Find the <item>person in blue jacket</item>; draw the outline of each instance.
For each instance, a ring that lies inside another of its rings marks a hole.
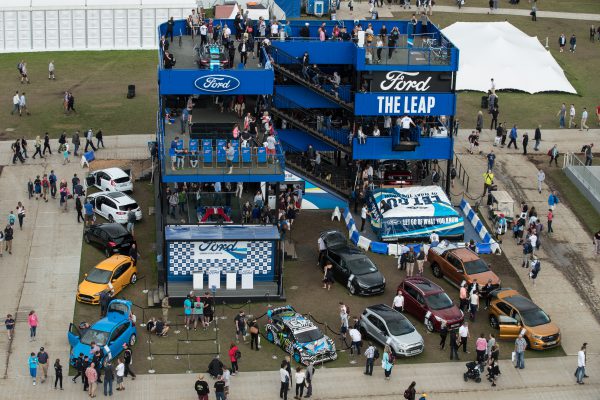
[[[550,194],[548,198],[548,202],[549,208],[550,210],[554,211],[555,206],[559,203],[559,197],[558,199],[556,190],[553,190]]]
[[[516,141],[518,136],[517,125],[515,124],[511,130],[510,133],[510,140],[508,145],[507,148],[511,148],[511,144],[514,144],[515,149],[517,149],[518,151],[517,143]]]

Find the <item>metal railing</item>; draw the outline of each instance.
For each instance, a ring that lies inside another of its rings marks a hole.
[[[457,155],[455,154],[453,164],[455,168],[457,173],[456,178],[457,180],[461,181],[462,184],[466,193],[468,193],[469,189],[469,186],[470,178]]]
[[[568,169],[596,199],[600,199],[600,179],[591,172],[590,168],[573,153],[565,153],[563,161],[563,169]]]

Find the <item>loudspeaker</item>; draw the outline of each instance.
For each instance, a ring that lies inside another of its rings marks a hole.
[[[128,87],[127,98],[130,99],[134,97],[135,97],[135,85],[128,85]]]

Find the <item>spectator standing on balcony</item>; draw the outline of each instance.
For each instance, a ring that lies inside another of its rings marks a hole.
[[[267,137],[266,141],[267,145],[267,155],[269,160],[274,164],[276,161],[276,146],[277,142],[275,137],[272,133]]]
[[[245,66],[247,62],[247,54],[250,48],[247,41],[245,40],[238,45],[238,50],[240,54],[240,62]]]
[[[396,46],[400,37],[400,34],[397,26],[394,26],[390,34],[389,40],[388,59],[391,59],[394,49]]]
[[[409,141],[410,137],[410,132],[411,126],[416,127],[415,123],[413,121],[408,115],[404,115],[399,121],[401,128],[401,140]],[[397,29],[396,27],[393,29]]]

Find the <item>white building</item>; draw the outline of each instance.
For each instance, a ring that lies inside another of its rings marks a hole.
[[[196,0],[0,0],[0,52],[12,52],[64,50],[152,49],[157,47],[157,26],[172,16],[176,19],[186,18],[196,6]]]

